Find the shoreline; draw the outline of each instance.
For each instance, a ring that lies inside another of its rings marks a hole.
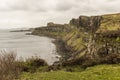
[[[54,62],[58,62],[64,59],[66,59],[64,58],[68,56],[64,53],[66,53],[65,51],[69,52],[65,47],[65,45],[60,45],[63,44],[63,41],[59,38],[52,37],[43,35],[42,34],[40,35],[34,35],[37,36],[42,37],[46,37],[54,40],[50,41],[55,45],[56,49],[55,51],[57,55],[56,57],[60,60]],[[29,35],[33,35],[35,34],[31,34]],[[67,54],[68,54],[69,53],[67,53]],[[54,64],[54,63],[53,62],[53,64]]]
[[[60,54],[63,53],[63,50],[59,49],[63,46],[60,45],[60,42],[57,41],[60,39],[53,37],[47,36],[40,34],[42,35],[37,35],[30,33],[26,34],[28,33],[25,34],[28,35],[28,34],[31,35],[41,37],[46,37],[50,39],[51,39],[51,43],[53,43],[54,44],[56,49],[55,52],[56,53],[51,53],[56,55],[56,58],[60,59],[59,60],[54,62],[53,64],[49,65],[50,66],[57,62],[61,62],[59,61],[64,58],[62,57],[66,55],[64,54]],[[62,47],[62,49],[63,49],[63,48]]]
[[[4,38],[0,43],[2,44],[0,45],[4,44],[2,45],[4,46],[0,46],[1,50],[4,49],[9,52],[9,50],[15,51],[17,55],[17,59],[21,58],[26,59],[33,57],[31,56],[36,56],[41,57],[41,58],[46,60],[49,65],[51,65],[56,61],[58,61],[58,57],[57,59],[56,56],[59,57],[57,53],[55,52],[56,48],[55,50],[56,46],[51,42],[55,39],[50,38],[43,36],[45,37],[40,37],[36,35],[28,35],[25,33],[29,33],[29,34],[32,32],[10,32],[10,30],[5,30],[2,32],[1,33],[5,34],[3,35],[0,36],[0,37],[2,38],[1,39]],[[8,39],[5,38],[7,37]],[[2,42],[4,41],[5,43]],[[1,36],[4,36],[2,37]]]

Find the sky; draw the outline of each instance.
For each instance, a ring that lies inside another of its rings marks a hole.
[[[79,17],[81,15],[89,15],[87,16],[96,15],[109,14],[116,13],[120,13],[120,0],[0,0],[0,28],[2,29],[27,27],[38,27],[46,25],[48,22],[63,23],[68,23],[70,19]]]

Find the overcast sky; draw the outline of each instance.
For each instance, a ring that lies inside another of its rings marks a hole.
[[[47,22],[64,23],[68,23],[70,19],[74,17],[76,18],[81,15],[98,15],[110,13],[119,13],[120,11],[120,0],[0,0],[0,28],[10,28],[27,27],[35,27],[45,25],[47,24]]]

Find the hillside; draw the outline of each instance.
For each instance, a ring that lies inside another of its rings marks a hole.
[[[80,16],[80,17],[76,19],[74,18],[71,20],[70,20],[69,24],[60,24],[48,23],[46,27],[38,28],[35,29],[32,34],[37,35],[41,35],[56,38],[57,44],[58,45],[62,45],[57,47],[60,47],[56,50],[60,51],[58,52],[62,51],[60,54],[62,53],[63,59],[67,60],[64,63],[63,61],[63,65],[67,65],[69,64],[73,65],[77,64],[87,66],[96,65],[94,64],[108,63],[112,64],[113,63],[119,63],[120,61],[120,54],[119,56],[120,50],[120,14],[107,14],[109,15],[95,16]],[[90,61],[92,62],[87,62]],[[88,64],[89,63],[91,64]]]
[[[120,73],[119,75],[120,67],[120,19],[120,14],[107,14],[109,15],[95,16],[80,16],[79,18],[70,20],[71,21],[67,24],[56,24],[51,22],[46,25],[48,26],[38,27],[40,28],[35,28],[32,33],[34,35],[44,36],[51,37],[56,39],[54,42],[57,48],[57,51],[59,55],[61,55],[60,61],[54,63],[53,65],[49,66],[38,66],[35,69],[31,67],[28,69],[35,71],[33,72],[29,72],[24,71],[20,77],[21,80],[69,80],[120,80]]]

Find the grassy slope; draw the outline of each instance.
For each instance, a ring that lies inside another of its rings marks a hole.
[[[74,53],[80,53],[80,55],[78,56],[77,57],[81,56],[83,53],[84,55],[84,50],[82,53],[82,49],[86,48],[85,47],[86,42],[82,39],[88,38],[88,35],[83,32],[79,30],[73,29],[73,30],[63,37],[63,39],[66,43],[67,47],[68,46],[72,48],[70,49],[74,51]]]
[[[102,18],[101,25],[97,32],[101,31],[100,30],[104,32],[105,31],[109,31],[116,30],[120,29],[120,14],[110,14],[108,15],[103,15]]]
[[[79,72],[69,72],[61,71],[45,72],[37,72],[33,74],[31,73],[23,73],[22,77],[21,75],[21,80],[120,80],[120,72],[119,74],[120,70],[120,66],[118,65],[99,65],[97,66],[91,67],[86,69],[85,71]]]

